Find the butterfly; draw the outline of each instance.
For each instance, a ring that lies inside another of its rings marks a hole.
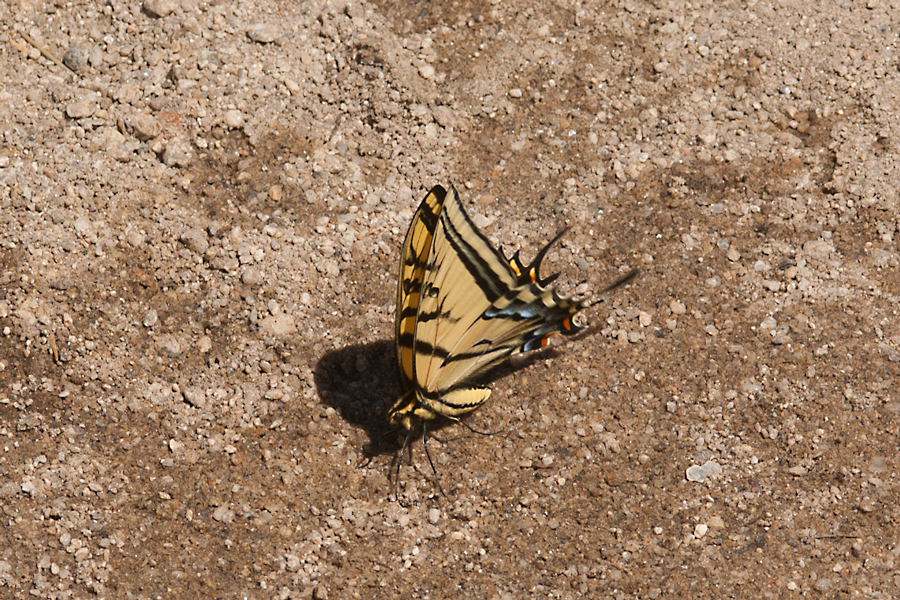
[[[508,259],[478,229],[467,214],[454,187],[435,186],[428,193],[415,213],[402,247],[396,308],[395,335],[401,395],[388,412],[388,421],[409,431],[404,450],[415,428],[441,418],[455,420],[481,406],[491,395],[491,389],[476,383],[478,379],[512,355],[544,347],[553,334],[571,335],[580,330],[572,319],[585,306],[582,300],[560,295],[549,286],[559,275],[540,278],[540,266],[550,248],[566,230],[555,236],[528,265],[522,263],[517,252]],[[607,289],[623,284],[636,275],[634,270]]]

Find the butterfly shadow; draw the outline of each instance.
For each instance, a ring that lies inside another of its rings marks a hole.
[[[369,439],[362,450],[369,459],[378,455],[395,453],[399,448],[396,435],[397,429],[387,422],[386,416],[389,409],[400,393],[394,344],[386,340],[370,343],[353,345],[327,352],[317,363],[314,369],[314,383],[320,399],[326,405],[335,409],[345,422],[364,429]]]
[[[326,353],[318,362],[314,370],[314,381],[319,397],[324,404],[335,409],[346,422],[363,429],[369,438],[362,451],[369,459],[379,455],[396,454],[403,445],[407,431],[387,423],[387,413],[400,394],[395,348],[393,342],[379,341],[373,343],[353,345]],[[505,362],[473,381],[473,385],[488,386],[495,381],[522,370],[539,361],[557,356],[556,349],[549,347]],[[454,419],[439,419],[428,424],[428,431],[433,434],[457,423]],[[471,427],[465,421],[479,412],[464,416],[462,425],[473,433],[482,433],[477,426]]]
[[[413,465],[411,441],[416,440],[438,439],[445,443],[452,443],[452,439],[466,438],[475,434],[490,436],[508,434],[511,428],[505,425],[494,431],[482,431],[477,416],[473,425],[468,423],[479,411],[466,415],[460,420],[444,418],[420,423],[410,432],[388,423],[387,413],[400,394],[395,348],[393,342],[382,341],[367,344],[353,345],[326,353],[318,362],[314,370],[314,381],[319,397],[324,404],[335,409],[346,422],[365,430],[368,440],[361,449],[364,461],[361,466],[381,456],[391,456],[396,499],[400,500],[400,468],[406,454]],[[536,362],[556,356],[558,351],[551,347],[519,356],[501,364],[472,382],[475,386],[488,386],[495,381],[527,368]],[[441,496],[447,496],[427,446],[422,446],[432,473],[427,470],[419,472],[427,477],[433,474],[435,484]],[[462,428],[448,435],[440,433],[444,428],[458,426]]]

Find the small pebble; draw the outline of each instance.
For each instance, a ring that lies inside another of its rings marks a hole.
[[[281,200],[283,195],[283,187],[280,185],[275,185],[268,189],[268,197],[272,199],[273,201],[277,202]]]
[[[722,472],[722,467],[713,461],[707,461],[704,465],[700,466],[695,465],[688,468],[686,472],[687,481],[700,482],[718,477]]]
[[[172,357],[176,357],[180,355],[182,350],[181,345],[177,339],[174,336],[168,335],[161,338],[158,343],[159,350],[162,355]]]
[[[203,388],[196,386],[189,386],[182,391],[182,395],[186,403],[195,407],[202,407],[205,403],[206,396]]]
[[[143,318],[142,323],[144,327],[149,328],[153,327],[158,321],[158,314],[155,309],[151,309],[146,313]]]
[[[97,101],[86,99],[70,103],[66,108],[66,114],[73,119],[77,119],[86,118],[92,116],[98,107]]]
[[[220,522],[229,523],[235,518],[235,513],[227,508],[227,506],[219,506],[213,511],[212,518],[216,521]]]
[[[701,141],[704,145],[708,146],[712,146],[716,144],[717,140],[717,132],[714,126],[708,126],[708,128],[705,128],[698,136]]]
[[[212,339],[208,336],[202,336],[197,343],[197,349],[202,353],[207,353],[211,350],[212,346]]]
[[[159,18],[167,16],[177,9],[177,3],[173,0],[145,0],[143,4],[143,11],[148,15],[155,18]]]
[[[748,379],[743,382],[741,387],[742,391],[748,394],[759,394],[762,390],[762,386],[758,383],[752,379]]]
[[[145,240],[144,235],[136,231],[132,231],[127,234],[126,239],[129,245],[135,248],[140,248],[144,244]]]
[[[262,275],[258,269],[253,267],[249,267],[242,273],[242,282],[247,285],[255,286],[262,283]]]
[[[86,68],[88,59],[88,55],[85,48],[79,44],[73,44],[68,49],[64,55],[62,61],[65,66],[75,72],[80,72]]]
[[[166,166],[173,167],[185,167],[190,165],[193,160],[194,152],[191,144],[182,138],[176,138],[168,142],[163,151],[162,159]]]
[[[337,262],[333,260],[327,260],[323,262],[325,274],[332,278],[337,278],[340,274],[340,269]]]
[[[158,136],[160,132],[160,122],[154,117],[141,112],[137,112],[129,116],[126,120],[126,125],[138,140],[145,141],[152,139]]]
[[[435,72],[435,68],[427,63],[419,68],[419,72],[420,76],[424,78],[429,80],[434,78]]]
[[[259,43],[271,43],[277,40],[281,33],[278,27],[272,24],[266,23],[256,23],[251,25],[247,29],[248,37],[253,41]]]
[[[228,127],[233,129],[240,128],[243,124],[243,116],[240,110],[228,110],[225,114],[224,118],[224,122]]]
[[[198,228],[185,231],[181,234],[180,241],[197,254],[205,254],[209,247],[209,243],[207,235],[205,231]]]
[[[114,94],[115,99],[122,104],[133,104],[141,99],[142,93],[141,88],[132,81],[121,86]]]
[[[270,335],[276,337],[283,337],[292,334],[296,329],[296,322],[292,316],[285,314],[267,317],[260,322],[260,329]]]
[[[7,482],[0,485],[0,499],[4,499],[11,498],[17,496],[21,489],[21,485],[16,482]]]
[[[328,589],[323,585],[317,585],[313,592],[313,600],[328,600]]]
[[[77,219],[74,223],[75,232],[82,236],[86,235],[90,233],[92,228],[92,223],[88,217],[82,216]]]

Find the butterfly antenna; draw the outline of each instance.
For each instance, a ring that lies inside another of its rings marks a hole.
[[[597,295],[602,295],[630,282],[640,273],[640,269],[632,269],[632,270],[599,292]]]
[[[426,455],[435,477],[435,481],[442,496],[446,496],[446,494],[441,486],[439,476],[431,457],[427,445],[427,421],[423,422],[423,427],[422,440]]]
[[[640,274],[640,269],[633,269],[596,294],[596,296],[601,296],[613,290],[630,282]],[[603,324],[594,324],[586,327],[577,333],[573,338],[577,340],[593,336],[601,330]]]

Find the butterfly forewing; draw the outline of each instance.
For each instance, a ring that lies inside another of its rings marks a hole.
[[[430,251],[445,196],[445,190],[440,186],[435,186],[422,202],[414,216],[402,249],[398,288],[395,322],[395,335],[398,363],[402,389],[405,393],[412,385],[414,378],[414,352],[413,348],[416,331],[416,324],[421,296],[422,284]]]

